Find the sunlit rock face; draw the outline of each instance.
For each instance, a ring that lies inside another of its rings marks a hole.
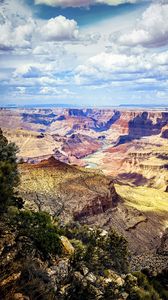
[[[52,215],[59,215],[64,219],[69,220],[74,218],[79,220],[85,217],[100,214],[115,206],[119,202],[119,198],[115,190],[113,181],[105,176],[98,173],[93,173],[84,169],[79,169],[59,161],[52,157],[47,160],[42,161],[36,164],[29,164],[25,163],[20,166],[21,175],[22,181],[21,179],[20,193],[24,199],[26,204],[30,209],[47,211]]]

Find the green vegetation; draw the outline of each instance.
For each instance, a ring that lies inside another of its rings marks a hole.
[[[16,156],[18,149],[13,143],[8,143],[7,139],[3,136],[1,129],[0,130],[0,210],[1,212],[5,210],[6,210],[7,206],[15,204],[19,205],[20,204],[21,206],[21,199],[17,198],[15,192],[14,194],[14,189],[19,183],[19,176],[17,167]]]
[[[127,275],[126,278],[125,283],[126,281],[126,291],[129,292],[129,297],[126,299],[131,300],[159,300],[161,299],[159,295],[152,285],[150,283],[146,275],[140,272],[134,272],[133,275]]]
[[[165,274],[153,277],[139,272],[129,273],[129,255],[127,247],[127,241],[112,229],[108,231],[103,230],[100,228],[94,228],[76,223],[65,225],[57,220],[52,219],[46,212],[32,212],[20,209],[14,188],[18,185],[19,181],[16,158],[17,149],[13,144],[9,144],[0,131],[0,206],[1,210],[0,221],[0,234],[1,238],[0,249],[0,297],[5,300],[16,299],[18,293],[23,297],[19,299],[62,300],[137,300],[166,300],[168,295],[166,288],[167,282],[164,283]],[[69,243],[73,252],[66,253],[62,242],[62,238]]]
[[[46,258],[47,258],[48,255],[53,254],[57,254],[61,253],[61,245],[58,233],[58,229],[57,228],[52,222],[51,218],[47,213],[43,212],[37,212],[23,211],[18,214],[11,220],[11,224],[15,225],[20,235],[25,236],[26,236],[32,240],[39,251],[41,251]]]
[[[100,275],[103,274],[106,269],[114,269],[118,272],[123,273],[128,271],[128,256],[127,241],[123,237],[119,235],[112,229],[107,232],[102,230],[101,228],[90,228],[86,225],[82,226],[76,223],[67,226],[65,230],[65,235],[69,238],[76,249],[74,262],[78,263],[81,260],[85,260],[87,266],[90,270],[95,272]]]
[[[163,213],[167,215],[168,211],[168,193],[154,188],[151,188],[143,186],[136,187],[132,187],[128,185],[117,185],[116,183],[115,187],[117,191],[118,194],[124,199],[126,204],[129,206],[133,207],[143,212],[151,212],[151,211],[162,214]]]

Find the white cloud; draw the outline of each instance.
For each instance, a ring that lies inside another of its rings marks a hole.
[[[0,2],[0,9],[1,21],[5,21],[7,19],[12,21],[17,25],[22,24],[23,22],[33,16],[30,8],[27,4],[26,6],[26,1],[14,0],[3,0],[1,1]]]
[[[87,34],[83,34],[79,33],[78,25],[76,21],[72,19],[71,20],[61,15],[46,21],[41,21],[37,20],[35,21],[31,18],[18,25],[14,25],[12,21],[5,19],[5,21],[0,27],[0,50],[13,50],[19,48],[23,48],[27,49],[29,48],[33,48],[32,53],[36,55],[51,55],[52,52],[60,53],[63,52],[64,48],[55,49],[55,45],[50,44],[49,48],[44,42],[66,42],[73,43],[84,44],[88,45],[97,43],[100,38],[100,34],[95,32]]]
[[[89,84],[87,85],[96,84],[103,84],[106,82],[115,82],[119,81],[126,82],[133,81],[139,84],[156,84],[157,77],[163,77],[167,76],[168,71],[167,67],[168,61],[168,51],[164,51],[160,53],[143,52],[138,54],[136,53],[124,54],[122,53],[104,52],[101,53],[88,59],[85,64],[81,65],[76,68],[75,73],[74,79],[76,84]],[[154,76],[156,80],[152,79]]]
[[[22,87],[18,87],[15,89],[19,92],[18,93],[22,95],[23,94],[25,94],[26,90],[26,88],[21,86]]]
[[[86,34],[81,34],[76,21],[72,19],[69,19],[61,15],[51,19],[47,20],[43,20],[39,18],[34,18],[29,6],[26,5],[25,1],[13,0],[3,0],[0,5],[0,51],[9,51],[14,50],[19,54],[25,54],[27,49],[31,54],[31,50],[34,55],[50,55],[52,51],[55,51],[53,46],[51,46],[51,42],[61,42],[85,44],[88,45],[93,43],[97,43],[100,38],[100,34],[95,32],[91,32]],[[48,48],[45,42],[50,42],[50,47]]]
[[[156,91],[156,96],[160,99],[164,99],[165,100],[166,99],[167,101],[167,91]]]
[[[75,20],[70,20],[61,15],[60,16],[53,18],[49,19],[40,29],[39,27],[39,31],[41,35],[41,36],[44,40],[51,41],[56,41],[73,40],[77,39],[79,35],[79,32],[77,24]]]
[[[62,79],[61,81],[58,77],[58,79],[56,78],[46,76],[42,76],[44,77],[40,77],[38,80],[38,83],[42,85],[60,85],[64,83]]]
[[[40,90],[40,94],[47,94],[45,95],[52,94],[59,94],[60,93],[56,88],[45,86],[46,87],[42,87]]]
[[[42,55],[46,56],[46,55],[50,57],[51,60],[54,55],[54,60],[57,57],[59,57],[63,55],[65,56],[67,53],[63,45],[59,45],[55,43],[40,43],[40,45],[35,46],[32,52],[35,55]]]
[[[38,4],[45,4],[51,6],[71,7],[86,7],[91,5],[100,4],[105,4],[109,5],[114,6],[126,3],[133,3],[142,2],[145,0],[35,0],[35,3]]]
[[[163,2],[159,3],[151,4],[145,11],[142,16],[137,22],[135,29],[127,33],[123,34],[117,39],[120,44],[126,45],[130,46],[141,45],[148,47],[158,47],[163,46],[168,44],[168,4],[165,4],[165,2]]]
[[[15,71],[14,70],[13,77],[20,77],[29,78],[38,77],[41,72],[39,68],[35,65],[26,64],[19,66]]]
[[[49,21],[39,22],[39,23],[30,18],[22,24],[20,24],[17,26],[13,24],[10,20],[6,19],[4,23],[0,27],[0,50],[11,50],[17,48],[27,48],[32,47],[32,38],[43,41],[76,41],[79,37],[79,32],[78,27],[76,21],[68,19],[60,15],[60,16],[47,20]],[[41,52],[45,52],[45,45],[43,51],[41,45],[41,49],[37,46],[34,54]],[[94,41],[96,37],[93,35],[90,39]]]
[[[154,84],[158,82],[156,78],[139,78],[141,79],[137,79],[136,82],[136,83],[141,84]]]
[[[108,18],[102,22],[79,27],[75,20],[71,20],[61,16],[47,20],[35,18],[30,11],[26,11],[26,0],[3,0],[8,4],[0,16],[0,44],[2,50],[15,50],[11,53],[1,52],[1,81],[2,97],[6,89],[6,94],[11,92],[11,100],[20,99],[34,101],[38,99],[45,102],[49,99],[64,99],[69,100],[73,103],[75,97],[88,104],[99,101],[115,98],[120,99],[128,95],[125,101],[135,98],[141,97],[150,99],[158,91],[157,97],[167,93],[168,63],[168,51],[161,48],[156,50],[148,47],[159,46],[166,43],[167,31],[168,24],[167,20],[168,12],[166,3],[149,5],[144,13],[145,8],[141,6],[126,15],[120,14],[113,18]],[[112,5],[127,1],[85,0],[81,1],[69,0],[65,1],[58,1],[60,6],[87,6],[97,3],[106,3]],[[114,35],[119,35],[109,44],[109,33]],[[7,95],[5,101],[9,101]],[[162,1],[153,0],[158,3]]]
[[[23,48],[27,48],[31,47],[31,37],[35,27],[35,25],[34,21],[30,18],[31,19],[28,19],[27,23],[23,25],[21,25],[14,27],[13,26],[12,22],[9,20],[5,20],[4,25],[3,23],[0,27],[0,49],[3,50],[10,50],[16,48],[14,47]]]
[[[74,94],[74,93],[70,91],[71,90],[65,88],[61,90],[62,89],[58,89],[54,87],[44,86],[45,87],[41,87],[39,93],[43,95],[58,95],[63,96],[67,95],[71,96],[69,95],[73,96]]]
[[[138,69],[141,70],[147,69],[147,70],[151,68],[151,65],[149,61],[145,61],[142,57],[141,55],[130,55],[110,52],[110,53],[103,52],[93,57],[92,57],[88,60],[87,65],[83,65],[77,68],[77,71],[81,72],[85,74],[89,71],[90,74],[93,74],[93,70],[101,72],[118,72],[122,71],[123,73],[126,72],[133,72]]]
[[[0,49],[3,50],[12,50],[16,48],[27,48],[31,47],[31,39],[33,32],[35,28],[35,21],[33,20],[32,13],[29,7],[23,1],[11,0],[5,0],[1,2],[0,7]]]

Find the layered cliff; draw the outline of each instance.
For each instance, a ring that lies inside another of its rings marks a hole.
[[[121,110],[85,109],[37,109],[29,110],[20,109],[16,110],[0,110],[0,125],[4,128],[4,132],[10,141],[14,141],[20,147],[19,157],[29,162],[37,162],[48,158],[52,155],[59,160],[71,164],[99,169],[108,175],[118,176],[120,182],[128,182],[135,185],[143,184],[147,186],[152,186],[167,191],[168,181],[168,172],[167,167],[168,163],[167,156],[168,151],[167,146],[167,133],[168,113],[160,111]],[[10,122],[6,122],[9,118]]]
[[[52,155],[54,149],[59,151],[63,149],[64,155],[71,156],[77,147],[76,154],[74,155],[77,159],[98,150],[100,145],[100,141],[107,141],[108,143],[119,144],[127,143],[144,137],[160,136],[166,140],[167,134],[168,113],[160,111],[150,111],[130,110],[130,111],[103,109],[32,109],[28,110],[22,109],[18,109],[14,110],[0,110],[0,125],[10,140],[18,143],[21,148],[21,156],[27,158],[29,154],[29,158],[36,156],[42,156],[48,154]],[[36,149],[36,153],[26,153],[33,135],[33,139],[34,147],[30,147]],[[26,145],[26,147],[21,147],[21,144]],[[37,139],[34,138],[36,134]],[[40,154],[40,149],[42,150]]]
[[[91,173],[91,172],[70,166],[51,157],[50,159],[41,162],[37,164],[22,164],[20,168],[22,176],[22,180],[20,190],[21,195],[26,202],[26,204],[29,208],[33,207],[36,210],[43,210],[48,212],[53,215],[59,215],[64,219],[68,220],[74,217],[78,219],[90,215],[95,215],[104,212],[108,209],[114,207],[119,199],[117,194],[115,191],[113,182],[104,176],[97,173]]]
[[[137,185],[143,184],[167,190],[168,175],[167,166],[168,162],[167,157],[168,150],[166,145],[167,141],[167,131],[168,113],[160,111],[121,110],[83,109],[41,109],[25,110],[0,110],[0,124],[4,129],[5,135],[12,141],[16,142],[20,149],[19,156],[24,158],[25,161],[32,162],[37,162],[53,155],[55,158],[67,163],[78,165],[87,165],[87,156],[89,159],[91,167],[96,167],[101,170],[106,174],[117,176],[119,175],[119,180]],[[10,119],[10,122],[5,122]]]

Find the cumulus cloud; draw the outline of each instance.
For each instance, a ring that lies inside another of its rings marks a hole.
[[[9,0],[4,0],[0,5],[1,5],[0,16],[0,50],[12,50],[16,48],[27,48],[31,47],[31,38],[35,28],[35,21],[33,20],[32,13],[27,5],[22,2],[23,1]]]
[[[38,83],[43,86],[46,85],[44,86],[49,85],[49,86],[52,85],[63,85],[64,83],[64,81],[58,78],[53,78],[50,73],[50,77],[48,76],[43,76],[38,79]]]
[[[163,51],[165,52],[151,54],[150,52],[135,54],[109,53],[103,52],[99,54],[88,59],[86,63],[77,67],[75,71],[75,76],[74,76],[76,84],[97,84],[104,84],[104,82],[131,81],[133,80],[144,79],[144,82],[140,81],[138,82],[147,84],[152,83],[157,83],[150,78],[156,78],[160,76],[160,78],[164,78],[168,72],[167,68],[168,60],[168,51]]]
[[[54,87],[44,86],[45,87],[41,87],[39,93],[43,95],[52,95],[57,96],[55,95],[63,96],[61,95],[67,96],[71,96],[69,95],[73,96],[75,94],[68,89],[58,89]]]
[[[53,18],[49,19],[39,30],[40,34],[41,34],[42,38],[48,41],[57,41],[70,40],[74,40],[78,38],[79,34],[78,26],[76,21],[72,19],[73,20],[68,19],[65,17],[61,15],[60,16]]]
[[[121,44],[131,46],[141,45],[147,47],[158,47],[163,46],[168,44],[168,24],[167,19],[168,21],[168,4],[165,3],[168,1],[164,2],[152,4],[146,9],[141,18],[141,19],[137,20],[136,28],[129,32],[122,35],[118,38],[118,42]]]
[[[133,3],[142,2],[145,0],[35,0],[35,3],[38,4],[43,4],[55,7],[57,6],[66,7],[86,7],[91,5],[100,4],[105,4],[109,5],[114,6],[126,3]]]
[[[14,77],[32,78],[34,78],[39,77],[41,72],[37,67],[29,65],[30,64],[25,64],[27,65],[22,65],[20,66],[14,71],[13,76]]]
[[[13,0],[4,0],[1,4],[0,19],[0,51],[11,51],[18,49],[18,53],[21,54],[21,51],[25,52],[25,49],[32,50],[33,54],[42,54],[47,55],[52,52],[53,48],[50,43],[52,48],[49,52],[44,42],[67,42],[92,44],[97,43],[100,38],[100,34],[92,32],[87,34],[82,34],[79,30],[77,22],[73,19],[69,19],[61,15],[51,19],[47,20],[38,19],[34,18],[32,12],[28,6],[26,5],[25,1]]]
[[[13,22],[6,18],[4,20],[0,27],[0,50],[13,50],[19,48],[23,48],[27,49],[32,48],[34,44],[33,54],[41,54],[46,55],[52,52],[54,47],[51,44],[49,48],[44,44],[39,46],[37,43],[43,42],[66,42],[81,43],[92,44],[97,43],[100,38],[100,34],[98,33],[81,34],[79,31],[78,26],[76,21],[72,19],[69,19],[61,15],[44,21],[34,20],[30,18],[26,20],[22,20],[22,24],[17,24]]]
[[[145,62],[141,55],[137,56],[138,55],[129,55],[117,53],[109,53],[103,52],[93,57],[92,57],[88,60],[86,65],[82,65],[77,68],[76,70],[80,73],[85,74],[89,73],[90,74],[97,73],[97,72],[101,73],[105,72],[109,73],[126,72],[133,72],[137,70],[142,70],[151,68],[151,64],[148,62],[149,63]]]
[[[31,39],[33,32],[35,28],[35,24],[33,20],[30,17],[27,22],[26,24],[17,26],[13,28],[13,25],[11,21],[7,20],[0,26],[0,50],[11,50],[17,47],[20,48],[27,48],[31,47]]]
[[[141,13],[133,30],[131,30],[131,24],[135,24],[138,11],[134,17],[132,12],[132,20],[129,22],[130,15],[125,14],[124,19],[128,18],[128,22],[122,23],[123,15],[111,19],[108,32],[106,22],[105,25],[90,24],[86,27],[79,29],[75,19],[71,20],[63,16],[58,16],[49,20],[39,19],[35,18],[30,11],[27,12],[26,1],[14,0],[4,0],[4,3],[8,3],[8,6],[0,4],[3,8],[0,17],[0,42],[1,54],[3,58],[1,61],[1,68],[2,74],[0,74],[2,90],[13,91],[13,98],[26,99],[26,95],[34,101],[34,97],[39,96],[39,101],[44,98],[46,102],[48,94],[51,99],[64,97],[68,99],[76,97],[72,91],[78,92],[78,98],[84,101],[90,97],[90,89],[95,90],[100,89],[95,94],[95,103],[98,98],[105,99],[109,92],[109,99],[115,98],[115,90],[121,99],[122,92],[125,98],[126,92],[124,91],[129,91],[129,96],[138,97],[138,92],[141,98],[147,94],[149,98],[158,91],[157,97],[161,97],[162,93],[167,89],[168,67],[168,52],[164,49],[147,49],[151,47],[166,45],[168,34],[168,24],[167,20],[168,14],[168,1],[157,0],[153,0],[153,5],[149,4],[147,9]],[[48,0],[48,4],[55,6],[86,6],[104,3],[111,5],[115,5],[127,2],[133,3],[142,1],[131,0],[130,1],[122,0],[111,1],[105,0],[71,0],[55,1]],[[112,43],[109,44],[108,36],[111,28],[118,31]],[[5,50],[16,50],[12,53],[5,54]],[[35,0],[40,3],[47,3],[47,0]],[[95,32],[100,30],[100,34]],[[94,98],[94,92],[91,94]],[[85,84],[85,88],[81,87]],[[85,91],[87,95],[85,98]]]
[[[51,94],[55,94],[53,95],[58,94],[61,92],[56,88],[45,86],[43,87],[41,87],[40,92],[40,94],[45,94],[43,95],[47,94],[45,95]]]
[[[45,41],[74,41],[78,39],[80,40],[79,36],[79,32],[77,24],[75,20],[70,20],[61,15],[57,17],[52,18],[47,21],[41,22],[39,23],[30,18],[24,23],[18,26],[13,24],[10,20],[6,20],[0,27],[0,50],[11,50],[17,48],[30,48],[32,45],[32,40],[35,36],[38,40]],[[95,36],[89,38],[95,42]]]

